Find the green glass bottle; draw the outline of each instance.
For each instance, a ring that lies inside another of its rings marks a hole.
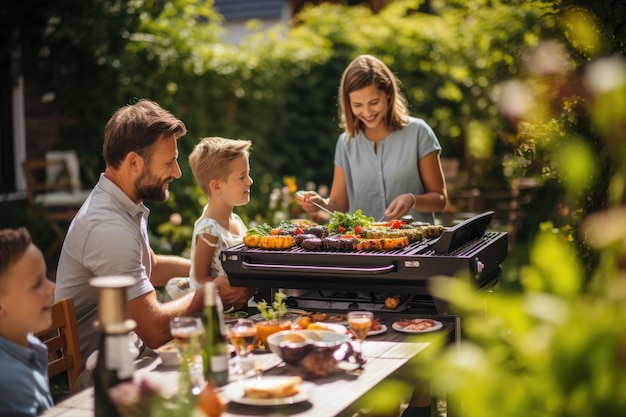
[[[108,330],[101,332],[100,339],[98,357],[97,363],[93,373],[95,409],[95,417],[116,417],[120,415],[117,409],[109,397],[108,392],[109,389],[123,382],[128,382],[132,380],[134,368],[133,362],[134,358],[130,353],[129,345],[131,342],[128,331],[118,334],[116,334]]]
[[[229,372],[229,356],[226,341],[226,335],[223,317],[223,308],[217,292],[217,288],[213,282],[207,282],[204,286],[205,295],[203,321],[205,328],[203,339],[203,360],[204,372],[206,381],[215,386],[220,386],[224,385],[228,382]]]
[[[109,389],[123,382],[128,382],[132,380],[134,369],[134,361],[136,354],[131,333],[136,327],[134,320],[128,319],[128,311],[126,295],[126,290],[135,283],[135,279],[131,277],[119,276],[96,277],[90,280],[90,285],[98,289],[98,319],[94,324],[98,329],[100,333],[98,356],[96,366],[93,372],[94,392],[94,417],[116,417],[121,416],[109,395]]]

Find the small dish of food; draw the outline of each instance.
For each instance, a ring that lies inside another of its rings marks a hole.
[[[181,364],[182,360],[179,350],[175,341],[171,341],[155,350],[161,359],[163,366],[178,366]]]
[[[310,382],[304,381],[299,376],[264,376],[259,379],[253,379],[242,381],[234,382],[225,387],[223,394],[231,400],[239,403],[248,405],[269,406],[292,404],[309,400],[312,386],[314,385]]]
[[[436,331],[442,328],[443,324],[440,322],[435,320],[422,318],[415,318],[413,319],[407,319],[396,321],[392,326],[394,330],[406,333],[423,333]]]

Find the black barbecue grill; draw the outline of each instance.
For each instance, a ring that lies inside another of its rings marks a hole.
[[[401,293],[413,295],[412,299],[429,298],[428,283],[431,278],[437,276],[454,276],[458,274],[468,274],[479,289],[493,286],[501,276],[501,262],[507,257],[507,232],[486,232],[487,227],[493,215],[491,211],[471,218],[453,227],[447,228],[439,238],[419,241],[398,250],[383,252],[371,252],[355,251],[351,252],[309,251],[296,247],[286,250],[267,250],[237,245],[221,252],[221,261],[232,285],[268,288],[313,289],[322,294],[329,289],[340,294],[342,299],[349,293],[371,292],[374,300],[379,298],[374,293]],[[447,313],[445,304],[439,305],[435,299],[437,314]]]

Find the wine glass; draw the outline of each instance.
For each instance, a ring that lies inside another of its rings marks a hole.
[[[236,365],[235,374],[243,374],[251,367],[245,366],[249,364],[248,358],[249,356],[249,352],[253,349],[257,342],[257,334],[256,323],[249,319],[238,319],[229,329],[229,337],[231,342],[235,348],[236,356]]]
[[[203,364],[202,357],[199,353],[200,339],[204,332],[204,328],[200,318],[185,316],[171,318],[170,325],[170,330],[171,334],[176,340],[183,359],[183,366],[181,369],[181,384],[185,384],[190,383],[190,390],[195,395],[199,394],[204,385]]]
[[[364,311],[352,311],[347,314],[348,325],[351,331],[358,341],[359,345],[357,360],[360,364],[358,369],[362,369],[362,364],[364,363],[363,354],[363,343],[372,326],[373,314],[372,312]]]

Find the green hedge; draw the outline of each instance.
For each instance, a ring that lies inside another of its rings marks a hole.
[[[4,8],[1,15],[14,39],[9,43],[22,45],[23,71],[29,81],[40,83],[54,98],[48,105],[76,122],[63,130],[61,147],[77,149],[84,164],[85,183],[93,184],[102,168],[101,149],[103,125],[117,107],[142,97],[152,98],[186,122],[189,132],[180,144],[182,178],[172,184],[172,198],[165,204],[152,204],[151,231],[170,250],[181,254],[189,245],[189,227],[200,213],[204,200],[193,181],[186,157],[200,137],[215,135],[253,140],[251,167],[254,183],[251,202],[238,210],[246,221],[272,221],[276,213],[269,208],[271,191],[291,184],[291,188],[303,188],[307,183],[330,184],[332,177],[332,155],[339,132],[336,99],[340,75],[347,64],[359,53],[373,53],[387,62],[401,81],[413,115],[427,119],[441,140],[444,156],[460,158],[469,175],[468,184],[487,190],[508,189],[510,177],[542,173],[502,169],[517,145],[503,141],[497,133],[509,130],[508,122],[500,117],[493,98],[499,83],[523,72],[523,53],[542,39],[557,34],[551,2],[507,2],[465,1],[429,2],[428,14],[420,11],[420,0],[393,1],[377,15],[365,7],[324,4],[306,8],[297,16],[298,25],[258,32],[236,46],[220,43],[221,18],[208,2],[189,0],[126,1],[102,0],[88,2],[27,0]],[[168,222],[172,212],[182,215],[182,230]],[[287,217],[299,215],[292,202],[287,202]],[[20,18],[28,12],[29,25],[21,25]]]

